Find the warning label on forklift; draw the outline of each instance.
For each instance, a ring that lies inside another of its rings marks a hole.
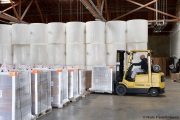
[[[180,118],[180,116],[143,116],[143,119],[148,119],[161,120],[179,120]]]

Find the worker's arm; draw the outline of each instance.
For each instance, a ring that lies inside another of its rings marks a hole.
[[[133,63],[134,66],[140,66],[141,65],[141,61],[140,63]]]

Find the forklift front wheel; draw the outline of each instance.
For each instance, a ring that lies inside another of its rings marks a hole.
[[[152,97],[156,97],[159,96],[159,92],[157,88],[151,88],[149,92],[149,93]]]
[[[123,85],[118,85],[116,88],[116,93],[121,96],[125,95],[126,93],[126,87]]]

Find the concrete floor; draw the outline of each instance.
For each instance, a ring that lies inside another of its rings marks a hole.
[[[180,119],[180,83],[169,81],[171,80],[166,80],[166,92],[165,94],[160,96],[161,97],[151,97],[147,95],[131,95],[121,96],[105,94],[91,94],[75,103],[71,103],[66,106],[62,109],[55,109],[50,113],[38,119],[39,120],[146,120],[152,120],[150,119],[157,120],[176,120]],[[175,117],[173,118],[168,118],[170,117]],[[164,116],[164,118],[161,117]]]

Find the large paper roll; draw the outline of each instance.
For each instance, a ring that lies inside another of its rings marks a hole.
[[[40,65],[46,65],[47,61],[47,48],[46,47],[48,46],[44,45],[30,45],[30,61],[31,65],[35,65],[33,64]]]
[[[66,65],[85,65],[85,45],[83,44],[66,44]]]
[[[116,62],[117,50],[125,50],[126,52],[126,44],[107,44],[107,65],[110,65],[115,66],[117,61]],[[126,56],[125,57],[126,59]]]
[[[65,23],[57,22],[51,22],[53,23],[48,23],[47,27],[48,37],[48,44],[53,43],[58,43],[65,44]]]
[[[48,25],[41,23],[33,23],[29,25],[30,29],[29,27],[30,31],[29,29],[30,39],[30,43],[33,44],[45,44],[43,45],[47,44],[47,33],[46,26]]]
[[[66,59],[65,52],[65,44],[49,44],[48,47],[48,64],[50,65],[54,65],[65,66],[65,57]]]
[[[66,24],[66,44],[84,44],[85,42],[85,23],[81,22],[69,22],[67,23]]]
[[[14,45],[13,48],[13,64],[20,65],[18,64],[22,65],[26,65],[30,63],[30,45]]]
[[[7,45],[3,44],[5,45],[0,44],[0,64],[6,63],[8,65],[12,65],[12,49],[11,45]]]
[[[126,22],[124,21],[110,21],[106,23],[106,43],[112,43],[125,44],[126,42]]]
[[[105,22],[97,21],[89,21],[91,22],[86,22],[86,43],[97,44],[104,44],[105,42]]]
[[[136,42],[148,42],[148,21],[146,20],[136,19],[138,20],[131,20],[127,21],[127,43]]]
[[[87,44],[86,47],[86,64],[87,66],[94,65],[105,65],[106,63],[106,45],[104,44]]]
[[[147,43],[128,43],[127,46],[127,51],[134,50],[147,50]],[[139,53],[135,53],[133,56],[134,60],[133,58],[133,63],[137,63],[140,62],[140,55],[145,55],[146,59],[147,57],[147,53],[145,52],[146,53],[142,52],[143,53],[137,52]]]
[[[13,24],[12,27],[12,44],[30,44],[29,31],[29,25],[27,24]]]
[[[10,25],[0,24],[0,44],[11,44],[12,40],[12,26]]]

